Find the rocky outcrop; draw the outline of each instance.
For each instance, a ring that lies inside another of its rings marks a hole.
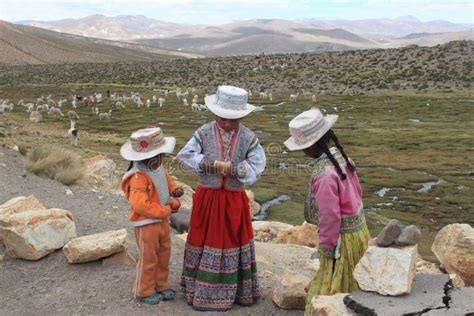
[[[273,221],[253,221],[252,224],[254,232],[254,237],[256,241],[260,241],[264,242],[273,241],[279,232],[285,230],[286,230],[291,228],[295,226],[289,224]]]
[[[71,240],[63,247],[63,251],[69,263],[81,263],[95,261],[101,258],[107,257],[113,254],[127,250],[127,244],[126,242],[127,232],[124,228],[120,230],[112,231],[79,237]]]
[[[474,229],[468,224],[450,224],[441,229],[436,236],[432,246],[432,250],[444,268],[449,273],[458,275],[464,282],[466,286],[474,286]]]
[[[51,252],[62,247],[73,238],[76,238],[76,228],[72,214],[68,211],[60,209],[48,209],[50,210],[32,211],[26,211],[10,215],[7,220],[0,219],[0,229],[6,250],[6,254],[11,257],[32,260],[37,260],[45,256]]]
[[[344,305],[343,298],[349,294],[347,293],[336,293],[338,294],[328,296],[324,295],[314,296],[311,302],[311,316],[348,316],[357,315],[357,314]]]
[[[88,183],[99,187],[108,188],[112,187],[115,181],[116,169],[116,165],[114,161],[102,155],[98,155],[93,157],[84,159],[84,163],[86,170],[86,178]]]
[[[318,243],[318,229],[316,225],[311,224],[304,222],[301,226],[297,226],[284,230],[278,232],[276,237],[274,241],[275,243],[296,244],[311,247],[316,247]]]
[[[367,251],[356,266],[353,274],[358,283],[360,288],[365,291],[372,291],[384,295],[398,296],[410,293],[413,280],[415,275],[417,255],[417,246],[395,247],[391,247],[387,248],[369,245]]]
[[[301,310],[305,309],[306,293],[304,289],[311,280],[308,276],[301,274],[297,272],[286,270],[281,280],[274,286],[272,298],[274,303],[281,308],[286,309],[297,309]]]

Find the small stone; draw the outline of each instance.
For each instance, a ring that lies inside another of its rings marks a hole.
[[[312,316],[337,316],[342,315],[346,316],[353,315],[358,315],[347,307],[346,307],[343,301],[344,297],[348,295],[348,293],[337,293],[337,294],[325,296],[326,295],[319,295],[314,296],[311,302]]]
[[[400,235],[396,238],[395,243],[395,245],[403,246],[414,245],[418,243],[420,241],[421,237],[421,231],[414,225],[410,225],[403,228],[403,229]]]
[[[111,208],[115,209],[119,209],[119,207],[118,206],[114,206]]]
[[[304,275],[293,271],[285,271],[285,272],[282,278],[276,285],[273,291],[272,298],[275,304],[281,308],[286,309],[295,309],[304,310],[305,306],[306,296],[305,288],[310,281],[310,277]]]
[[[104,213],[107,215],[111,215],[111,213],[107,211]]]
[[[73,194],[72,190],[68,189],[65,189],[65,194],[68,196],[74,196],[74,192]]]
[[[388,222],[388,223],[383,229],[377,237],[376,241],[378,246],[389,246],[394,243],[395,239],[402,233],[401,224],[397,219],[393,219]]]

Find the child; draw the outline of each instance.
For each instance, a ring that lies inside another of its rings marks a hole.
[[[162,130],[158,128],[149,128],[136,131],[131,136],[130,140],[121,147],[121,154],[124,159],[131,161],[130,166],[122,181],[122,189],[131,206],[131,214],[129,218],[133,226],[139,254],[139,259],[137,263],[136,280],[134,285],[133,292],[137,299],[149,304],[157,304],[162,300],[172,300],[176,293],[170,289],[168,280],[171,245],[169,234],[170,230],[168,219],[171,213],[177,213],[181,203],[176,198],[182,196],[184,192],[182,188],[178,187],[162,165],[162,158],[165,153],[172,153],[176,142],[174,137],[164,137]]]
[[[338,119],[338,115],[330,115],[324,116],[319,109],[311,109],[300,114],[289,123],[291,137],[284,143],[289,150],[303,150],[306,155],[315,159],[308,185],[307,200],[305,207],[305,217],[307,221],[319,226],[319,240],[320,268],[313,280],[309,283],[305,314],[309,315],[311,311],[311,300],[316,295],[332,295],[338,293],[348,293],[358,289],[358,284],[352,275],[356,265],[367,249],[370,236],[366,223],[363,210],[361,186],[355,170],[355,164],[347,156],[331,128]],[[332,141],[336,147],[328,147]]]

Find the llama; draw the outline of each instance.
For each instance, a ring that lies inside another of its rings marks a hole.
[[[48,115],[53,115],[54,117],[63,116],[64,116],[64,115],[60,109],[55,107],[51,107],[48,112]]]
[[[158,100],[160,108],[161,106],[162,108],[165,102],[165,99],[163,98],[159,98]]]
[[[150,109],[151,103],[150,99],[147,99],[146,102],[146,106],[148,109],[149,107]]]
[[[77,109],[77,101],[75,97],[72,102],[72,107],[73,109]]]
[[[295,93],[297,94],[290,94],[290,102],[296,102],[298,97],[299,93]]]
[[[110,120],[112,112],[112,109],[110,109],[109,112],[103,113],[99,113],[99,120],[105,119]]]
[[[315,95],[313,94],[311,97],[312,102],[316,102],[317,100]]]
[[[194,111],[201,111],[200,105],[194,102],[191,104],[191,109]]]
[[[72,120],[70,121],[71,125],[70,129],[68,130],[68,134],[70,137],[71,141],[71,145],[76,146],[77,146],[78,136],[78,131],[75,127],[75,121]]]
[[[71,110],[67,112],[68,117],[71,122],[74,121],[79,120],[79,116],[78,115],[75,111]]]
[[[186,98],[183,98],[182,102],[183,100],[183,106],[188,106],[188,102]]]

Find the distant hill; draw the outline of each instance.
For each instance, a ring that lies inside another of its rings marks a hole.
[[[74,35],[56,32],[30,26],[18,25],[0,21],[0,64],[10,65],[31,64],[66,63],[91,62],[98,63],[104,62],[127,61],[150,61],[167,59],[173,57],[197,57],[197,55],[171,51],[154,48],[141,45],[88,38]]]
[[[156,37],[166,33],[186,30],[195,27],[190,25],[160,21],[146,17],[142,15],[133,16],[127,15],[122,15],[113,17],[109,17],[102,15],[94,15],[78,19],[66,19],[55,21],[21,21],[18,23],[32,26],[44,28],[56,31],[89,37],[94,37],[112,40],[119,40],[143,38],[152,37]]]
[[[252,20],[238,21],[218,26],[209,26],[189,31],[170,34],[154,39],[137,40],[134,42],[165,48],[197,52],[209,56],[225,56],[260,53],[278,53],[345,50],[350,49],[371,48],[378,47],[377,43],[342,29],[324,30],[318,29],[311,25],[292,21],[275,19],[261,20]]]
[[[301,22],[312,24],[316,27],[326,29],[341,28],[350,32],[366,37],[379,40],[396,37],[401,37],[413,33],[439,33],[463,31],[473,27],[474,25],[470,25],[454,23],[442,20],[438,20],[423,22],[411,16],[398,17],[400,18],[390,19],[385,18],[381,19],[345,20],[341,19],[333,20],[309,19],[305,19]]]
[[[447,43],[454,40],[474,40],[474,28],[468,30],[455,32],[433,33],[414,33],[406,35],[406,36],[394,39],[390,45],[393,47],[411,45],[430,46]]]

